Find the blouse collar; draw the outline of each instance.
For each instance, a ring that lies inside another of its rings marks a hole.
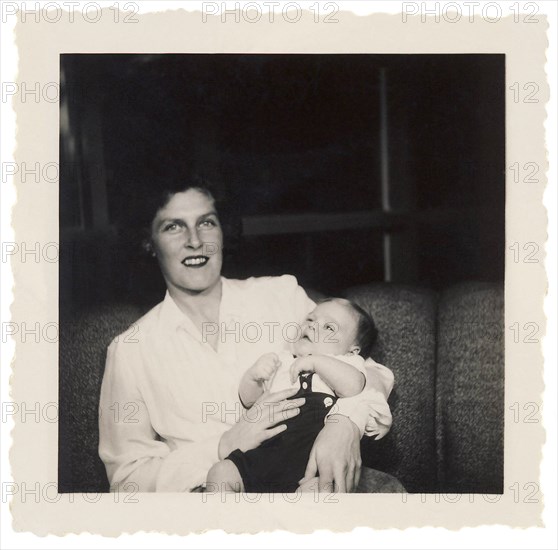
[[[197,327],[187,314],[180,310],[180,309],[167,290],[161,307],[160,316],[160,321],[163,329],[174,330],[181,328],[185,330],[200,341],[202,337]],[[222,292],[219,313],[219,322],[223,322],[227,323],[231,318],[236,318],[241,311],[237,311],[239,305],[230,292],[229,282],[225,277],[221,277],[222,287]]]

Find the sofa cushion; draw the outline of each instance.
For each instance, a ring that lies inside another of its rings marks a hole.
[[[124,331],[144,313],[140,308],[127,305],[103,306],[80,316],[61,315],[60,323],[59,366],[59,452],[58,483],[60,492],[102,492],[108,490],[108,482],[104,466],[98,455],[98,410],[100,391],[105,364],[107,348],[113,338]]]
[[[345,293],[346,297],[353,300],[372,314],[378,328],[379,336],[372,357],[392,370],[395,378],[395,385],[389,400],[393,418],[392,430],[382,439],[375,441],[365,437],[362,443],[363,462],[366,466],[387,472],[397,477],[409,492],[431,492],[436,490],[435,431],[435,412],[436,294],[432,291],[392,284],[379,283],[352,288]]]
[[[437,399],[437,423],[438,461],[440,490],[446,492],[464,492],[501,493],[503,488],[504,396],[504,293],[502,285],[484,283],[466,283],[450,289],[441,295],[439,309]]]
[[[365,467],[362,467],[359,483],[355,490],[358,493],[405,493],[406,491],[398,479],[384,472]]]

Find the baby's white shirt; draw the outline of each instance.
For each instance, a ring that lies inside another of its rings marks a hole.
[[[271,383],[270,389],[274,392],[299,386],[299,382],[297,379],[294,384],[290,381],[290,367],[297,357],[286,351],[278,353],[278,355],[281,365],[278,369]],[[333,356],[336,359],[344,362],[354,367],[366,376],[365,365],[365,360],[360,355],[350,354]],[[335,395],[332,389],[321,379],[317,373],[314,373],[312,380],[312,391],[316,392],[325,393],[331,395]]]

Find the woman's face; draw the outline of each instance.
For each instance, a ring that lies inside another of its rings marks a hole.
[[[198,293],[213,288],[221,278],[223,235],[213,201],[202,193],[194,189],[189,190],[174,194],[167,203],[156,214],[151,226],[151,243],[169,291],[178,290],[190,293]]]

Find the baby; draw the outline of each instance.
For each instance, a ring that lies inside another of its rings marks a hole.
[[[265,390],[281,391],[298,383],[299,391],[291,399],[305,397],[305,402],[298,415],[285,421],[287,429],[254,449],[244,452],[237,449],[224,460],[214,465],[208,473],[207,483],[211,490],[237,492],[294,492],[303,477],[314,441],[323,427],[326,416],[339,397],[349,397],[359,394],[364,388],[366,382],[364,364],[376,339],[377,333],[372,317],[356,304],[344,299],[332,298],[318,304],[302,325],[300,337],[293,345],[293,353],[269,353],[262,356],[244,374],[239,387],[239,397],[245,408],[250,409]]]

